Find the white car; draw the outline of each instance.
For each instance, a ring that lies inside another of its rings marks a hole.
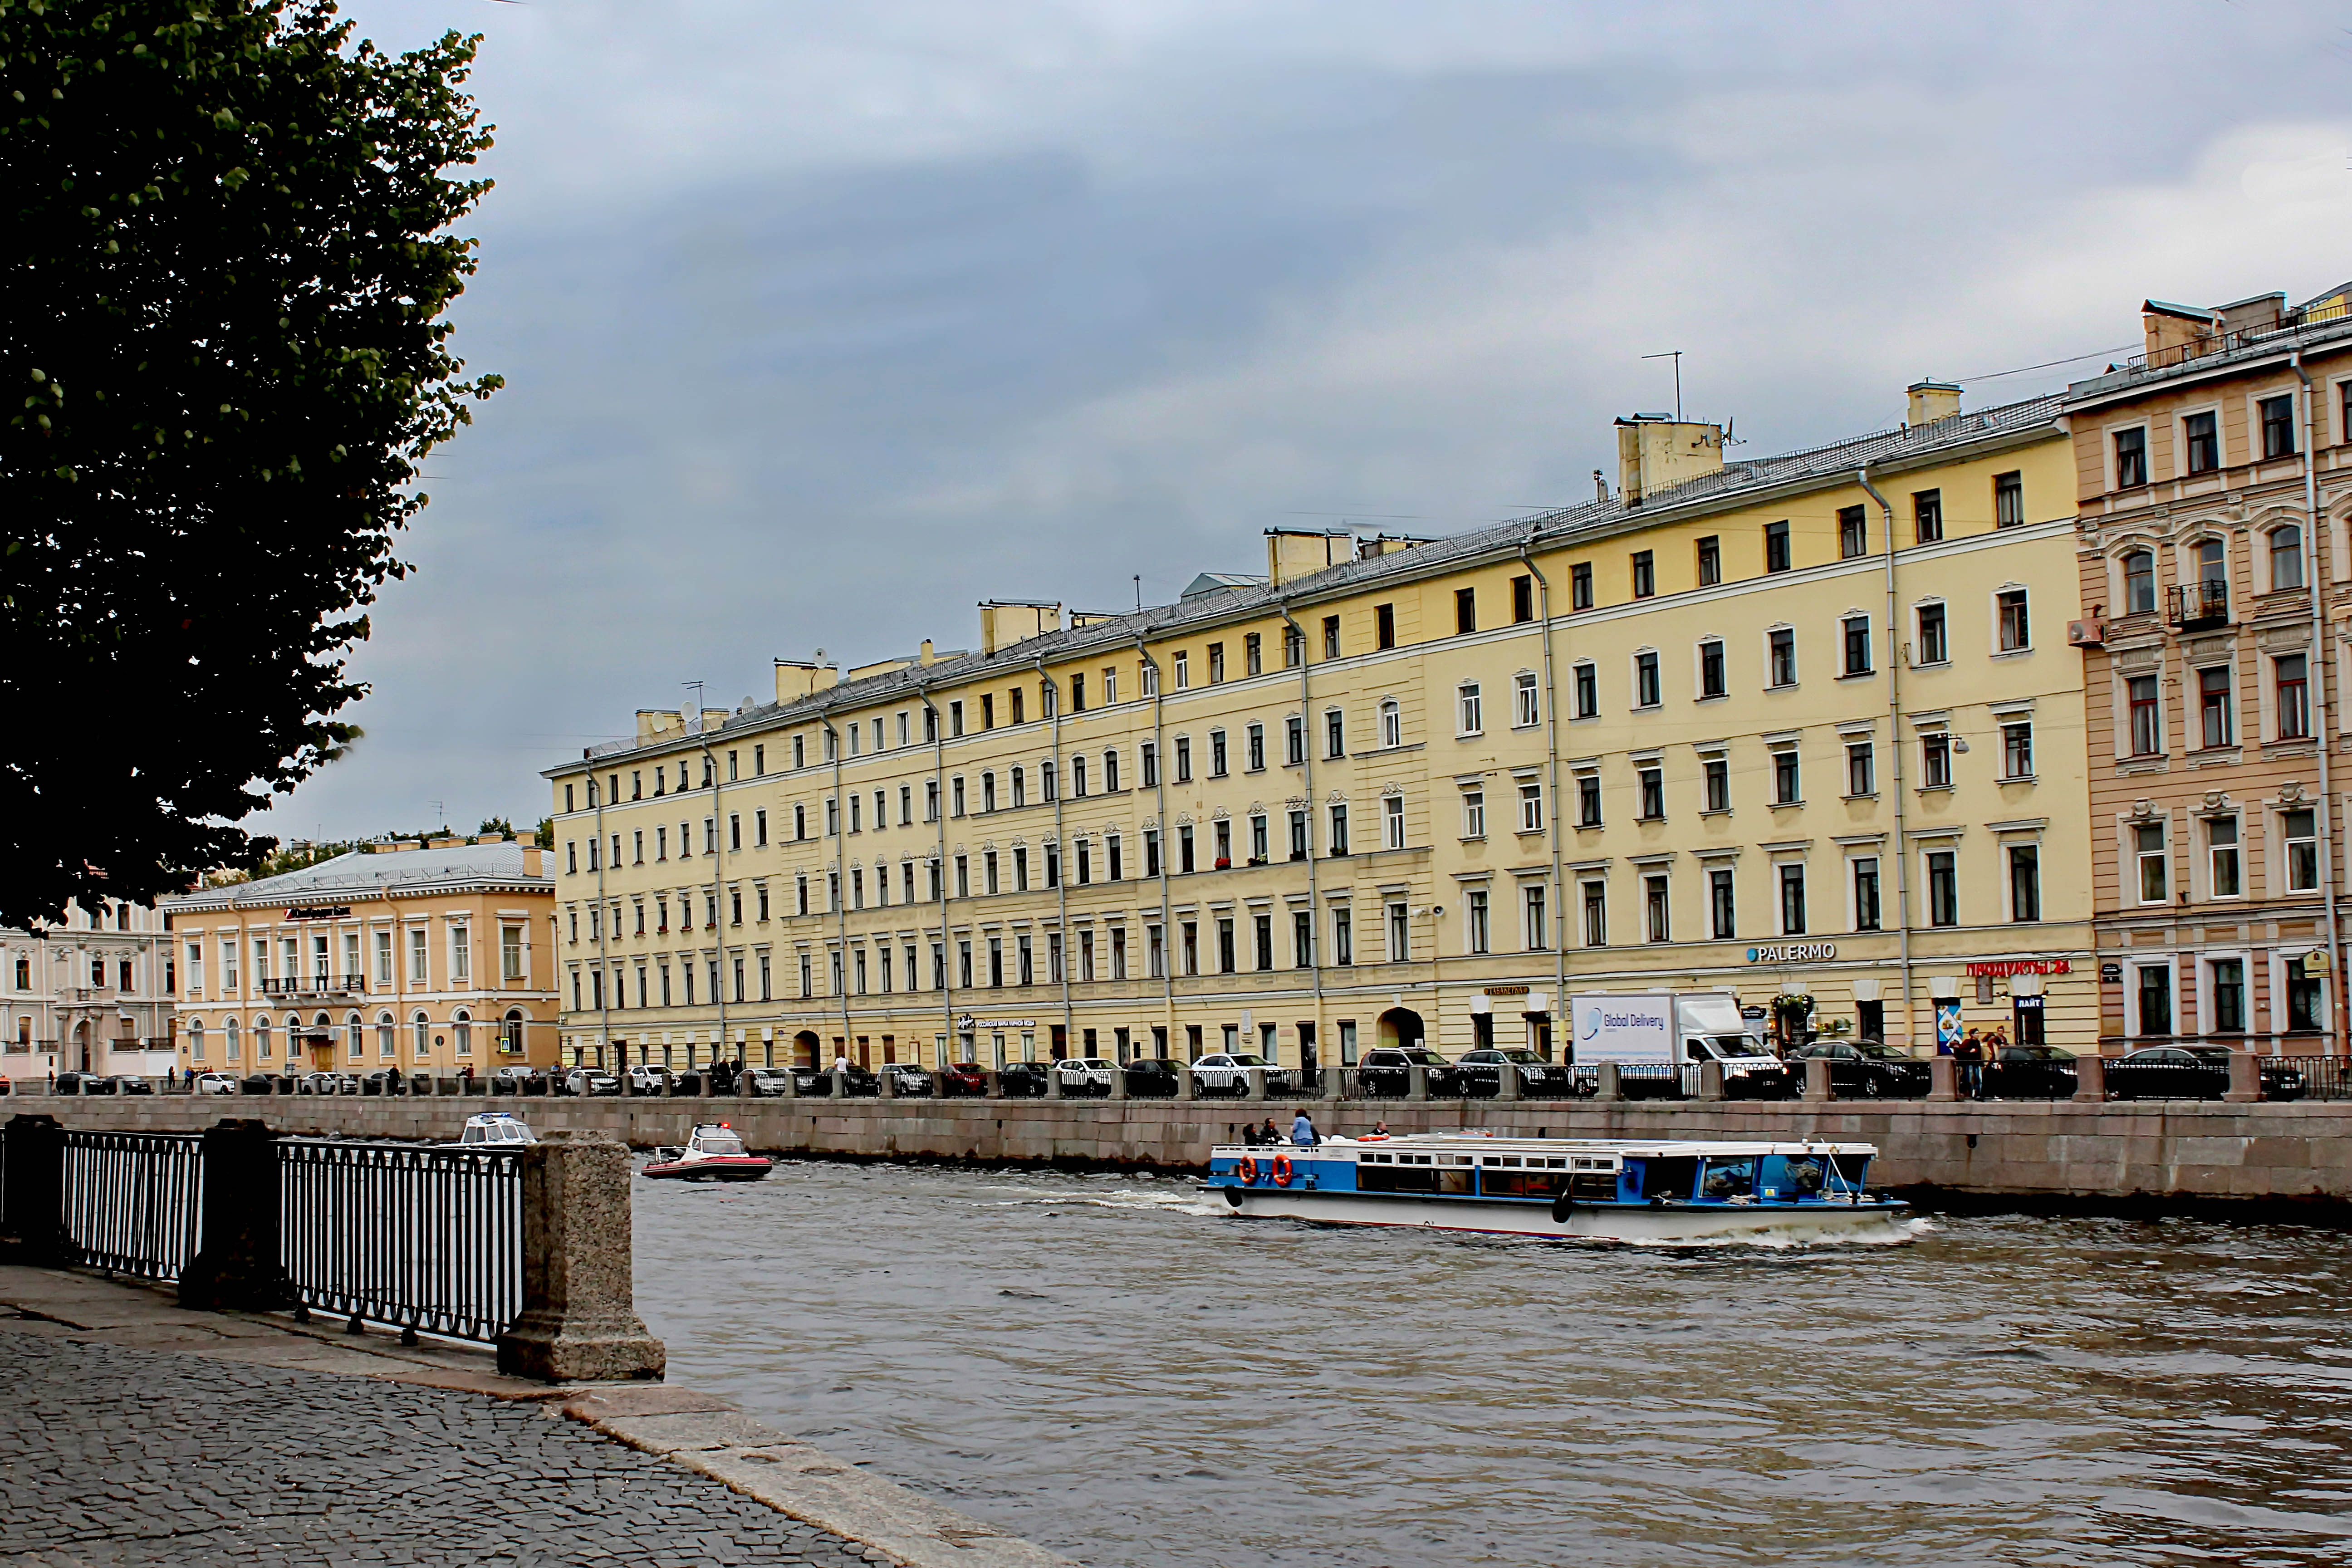
[[[563,1080],[566,1094],[579,1096],[617,1096],[620,1092],[620,1082],[610,1071],[595,1068],[579,1067],[569,1070]]]
[[[675,1092],[675,1077],[667,1068],[639,1063],[631,1065],[625,1069],[631,1094],[645,1096],[664,1096]]]
[[[1198,1058],[1191,1065],[1196,1094],[1246,1095],[1253,1074],[1261,1075],[1268,1090],[1287,1089],[1289,1075],[1254,1052],[1213,1053]]]
[[[1112,1089],[1117,1065],[1106,1058],[1066,1058],[1054,1064],[1054,1073],[1057,1089],[1064,1097],[1108,1096]]]
[[[192,1080],[191,1092],[199,1095],[215,1095],[234,1096],[239,1092],[239,1081],[235,1076],[220,1072],[206,1072],[195,1076]]]

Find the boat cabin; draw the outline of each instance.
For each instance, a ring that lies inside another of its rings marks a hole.
[[[518,1146],[537,1142],[536,1135],[520,1118],[511,1112],[488,1112],[476,1115],[468,1119],[462,1132],[458,1147]]]
[[[1439,1134],[1364,1142],[1332,1139],[1313,1149],[1286,1146],[1224,1147],[1212,1152],[1211,1187],[1286,1187],[1295,1191],[1425,1196],[1550,1205],[1564,1195],[1575,1205],[1790,1205],[1855,1201],[1863,1192],[1874,1145],[1811,1142],[1516,1140]]]

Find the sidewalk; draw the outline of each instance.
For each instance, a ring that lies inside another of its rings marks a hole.
[[[797,1565],[849,1568],[892,1562],[924,1568],[1070,1568],[1066,1560],[939,1507],[740,1415],[724,1401],[656,1384],[556,1388],[498,1376],[483,1352],[356,1336],[271,1316],[184,1312],[166,1290],[73,1272],[0,1266],[0,1559],[15,1568],[93,1568],[121,1564],[466,1564]]]

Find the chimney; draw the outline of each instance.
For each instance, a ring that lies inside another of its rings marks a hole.
[[[838,667],[820,665],[813,661],[798,661],[777,659],[775,665],[776,699],[779,703],[785,703],[811,696],[837,683],[839,677]]]
[[[428,847],[436,849],[465,847],[466,841],[463,837],[456,837],[436,838],[428,841]]]
[[[920,642],[918,662],[920,667],[927,668],[938,661],[933,639],[926,638]]]
[[[1924,379],[1907,386],[1907,425],[1917,427],[1960,413],[1961,388],[1957,384]]]
[[[543,868],[544,850],[535,844],[525,844],[522,848],[523,872],[528,877],[536,878],[544,874]]]
[[[1347,562],[1353,552],[1352,536],[1346,531],[1336,531],[1271,529],[1265,531],[1269,584],[1276,587]]]
[[[2147,299],[2143,304],[2144,353],[2147,363],[2152,367],[2177,363],[2210,351],[2221,327],[2214,310]]]
[[[1059,602],[1034,601],[988,601],[980,603],[982,655],[992,655],[1003,647],[1060,629],[1062,606]]]
[[[1631,507],[1679,484],[1720,471],[1723,468],[1723,430],[1721,425],[1678,421],[1663,413],[1638,413],[1616,422],[1620,460],[1620,487],[1623,505]]]

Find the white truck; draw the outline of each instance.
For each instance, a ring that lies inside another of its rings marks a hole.
[[[1692,1097],[1698,1092],[1701,1063],[1721,1063],[1726,1097],[1763,1099],[1786,1096],[1798,1082],[1783,1063],[1759,1046],[1744,1020],[1737,995],[1725,990],[1695,992],[1580,993],[1570,999],[1571,1038],[1569,1059],[1581,1082],[1592,1082],[1602,1064],[1616,1065],[1623,1090],[1629,1096]]]

